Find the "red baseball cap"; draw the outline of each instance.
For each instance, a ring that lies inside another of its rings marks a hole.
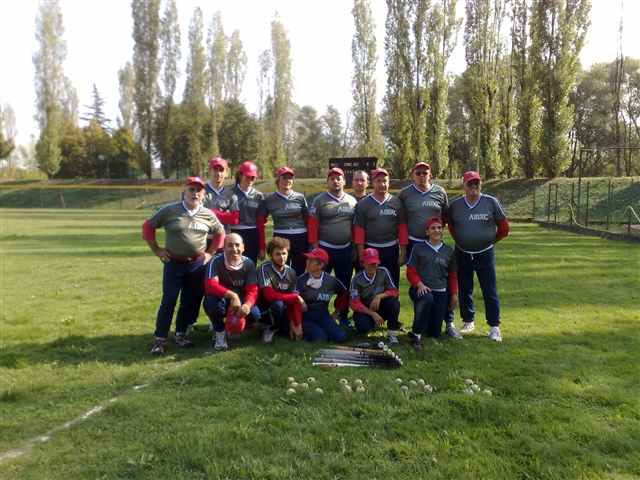
[[[366,264],[379,264],[380,262],[378,252],[375,248],[369,248],[364,250],[363,255],[363,262]]]
[[[342,169],[338,167],[333,167],[329,169],[327,173],[327,177],[331,176],[330,175],[335,173],[340,175],[344,176],[344,173]]]
[[[246,321],[244,317],[239,317],[229,309],[226,317],[225,326],[226,331],[231,334],[236,334],[240,333],[245,329]]]
[[[216,166],[220,166],[226,170],[228,167],[227,162],[224,158],[218,157],[214,158],[212,158],[210,162],[209,169],[211,169]]]
[[[292,168],[284,166],[286,167],[281,167],[277,172],[276,178],[277,177],[279,177],[285,174],[290,174],[294,176],[296,176]]]
[[[305,257],[310,258],[314,258],[322,260],[325,264],[328,264],[329,262],[328,254],[327,253],[324,249],[320,248],[316,248],[311,251],[311,252],[301,254]]]
[[[246,161],[248,162],[244,162],[239,166],[238,171],[243,174],[247,176],[251,176],[256,177],[258,176],[258,169],[256,165],[251,162]]]
[[[472,180],[477,180],[482,181],[481,177],[479,173],[475,171],[469,171],[464,174],[463,179],[463,183],[466,183]]]
[[[439,223],[440,225],[444,225],[443,224],[442,220],[438,217],[434,216],[434,217],[429,218],[426,223],[426,228],[428,229],[432,223]]]
[[[427,170],[431,171],[431,169],[430,165],[424,162],[419,162],[415,164],[414,165],[412,171],[415,171],[417,168],[422,167],[426,167]]]
[[[382,168],[374,170],[371,174],[371,178],[372,180],[376,178],[378,175],[383,174],[389,176],[389,175],[386,169]]]
[[[194,183],[199,184],[203,189],[205,186],[205,184],[203,180],[196,176],[192,177],[189,177],[186,182],[185,185],[186,186]]]

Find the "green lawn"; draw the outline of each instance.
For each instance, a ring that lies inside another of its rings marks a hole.
[[[396,350],[406,363],[401,370],[325,369],[310,366],[316,350],[325,344],[295,343],[280,337],[267,347],[260,342],[260,332],[249,331],[226,352],[214,354],[204,312],[194,334],[195,348],[183,350],[171,342],[164,358],[150,356],[155,315],[160,298],[162,266],[140,238],[140,225],[150,211],[1,209],[1,294],[0,369],[1,409],[0,478],[243,478],[302,479],[517,478],[521,479],[630,478],[640,477],[640,320],[639,316],[640,250],[637,245],[549,230],[530,224],[513,224],[511,234],[496,247],[504,342],[489,342],[480,293],[476,293],[478,314],[477,329],[460,342],[447,338],[423,341],[423,351],[412,351],[405,336]],[[315,377],[324,394],[309,390],[286,396],[289,375],[300,381]],[[405,381],[422,378],[436,389],[430,395],[413,386],[404,394],[392,380],[398,376]],[[337,380],[362,378],[367,392],[343,394]],[[412,313],[406,280],[401,284],[402,322],[410,326]],[[494,396],[463,394],[467,377]],[[352,342],[366,340],[352,333]]]

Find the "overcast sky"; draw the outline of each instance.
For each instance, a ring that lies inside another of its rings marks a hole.
[[[350,89],[351,67],[351,43],[354,31],[351,0],[220,0],[214,1],[178,0],[180,26],[182,37],[182,75],[175,99],[180,100],[184,83],[184,73],[188,51],[188,28],[195,6],[201,6],[207,28],[216,10],[221,12],[225,33],[229,36],[238,28],[248,59],[248,70],[242,95],[250,111],[254,111],[257,98],[257,58],[270,44],[270,24],[276,12],[288,33],[291,46],[292,70],[294,81],[293,101],[300,105],[312,105],[322,116],[328,104],[335,106],[344,117],[352,102]],[[132,56],[133,47],[130,0],[60,0],[68,52],[64,70],[79,94],[80,117],[88,110],[83,106],[91,103],[93,81],[106,102],[105,109],[115,128],[119,98],[117,72]],[[32,55],[38,48],[34,35],[38,2],[34,0],[0,0],[0,102],[11,104],[17,116],[18,143],[27,143],[30,134],[37,134],[37,126],[33,120],[35,97]],[[616,0],[592,0],[591,25],[581,57],[583,66],[615,60],[622,1]],[[624,0],[623,54],[640,59],[640,32],[637,23],[640,18],[640,0]],[[372,9],[377,28],[378,54],[378,100],[385,93],[384,43],[385,0],[372,0]],[[458,74],[464,70],[464,52],[461,33],[456,51],[447,69]],[[462,16],[465,1],[458,0],[458,17]],[[159,12],[164,13],[164,1]]]

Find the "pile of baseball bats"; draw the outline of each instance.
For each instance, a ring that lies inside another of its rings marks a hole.
[[[338,346],[331,348],[317,350],[317,356],[313,361],[312,366],[335,367],[346,367],[344,366],[359,367],[398,368],[403,365],[402,360],[381,341],[378,345],[373,347],[368,344],[360,344],[353,346]]]

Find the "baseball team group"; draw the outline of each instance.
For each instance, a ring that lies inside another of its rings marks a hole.
[[[304,195],[293,190],[295,172],[287,166],[277,170],[274,192],[266,195],[254,188],[259,169],[252,162],[241,163],[235,175],[235,187],[223,186],[230,170],[224,158],[212,158],[209,167],[209,182],[190,176],[179,201],[163,206],[142,224],[142,237],[163,264],[162,297],[157,313],[152,354],[163,355],[177,304],[174,343],[185,348],[193,346],[190,336],[202,305],[209,319],[215,350],[228,350],[228,342],[238,338],[245,329],[262,329],[262,342],[271,343],[277,334],[294,340],[346,342],[349,328],[365,335],[386,322],[388,345],[398,345],[398,331],[406,331],[399,321],[400,305],[398,301],[401,265],[405,265],[414,312],[413,324],[407,334],[411,346],[420,350],[422,336],[439,337],[442,331],[456,340],[475,328],[474,273],[482,291],[490,340],[501,341],[500,314],[493,246],[509,234],[510,226],[498,199],[482,193],[482,178],[475,170],[463,175],[463,195],[450,202],[445,189],[432,183],[431,166],[420,161],[412,167],[412,182],[394,195],[389,193],[389,173],[382,167],[371,172],[359,171],[353,174],[353,195],[345,193],[345,173],[338,167],[328,169],[326,190],[308,204]],[[441,242],[445,225],[455,242],[455,247]],[[165,247],[156,242],[156,229],[165,228]],[[454,312],[458,305],[463,324],[459,331],[454,325]],[[274,236],[267,242],[264,225],[271,219]]]

